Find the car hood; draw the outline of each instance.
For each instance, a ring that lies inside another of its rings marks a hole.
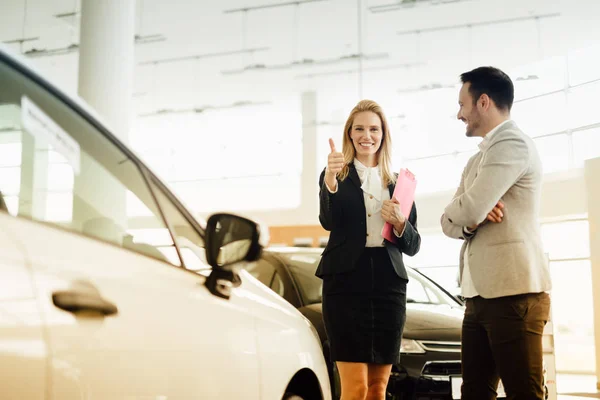
[[[406,338],[422,340],[449,341],[460,341],[463,316],[465,310],[461,307],[452,307],[448,305],[420,304],[410,303],[407,306],[407,317],[403,335]],[[324,338],[325,334],[322,317],[322,303],[305,306],[299,309],[302,314],[312,322],[321,337]]]
[[[448,305],[422,304],[416,304],[407,304],[407,318],[403,336],[407,338],[425,340],[450,341],[460,341],[464,309],[461,307],[452,307]]]

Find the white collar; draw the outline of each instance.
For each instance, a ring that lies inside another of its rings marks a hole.
[[[491,140],[492,136],[500,130],[500,128],[512,120],[508,119],[499,124],[495,127],[489,132],[486,135],[483,139],[478,145],[481,151],[485,150],[488,147]]]
[[[379,166],[371,167],[367,167],[356,158],[355,157],[354,162],[355,167],[362,185],[361,184],[361,189],[366,193],[372,196],[378,200],[378,201],[382,201],[382,194],[383,186]]]

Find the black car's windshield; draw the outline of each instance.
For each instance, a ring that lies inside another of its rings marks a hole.
[[[305,304],[312,304],[322,302],[322,280],[315,275],[315,274],[321,255],[315,252],[301,251],[294,252],[282,252],[278,253],[288,267],[295,280],[298,285]],[[434,282],[408,267],[407,272],[409,276],[409,283],[407,287],[407,303],[448,305],[455,306],[460,305],[457,301],[438,287]]]
[[[320,259],[320,254],[316,253],[302,252],[296,252],[294,253],[279,253],[280,256],[288,267],[291,274],[299,287],[299,290],[303,299],[304,304],[309,304],[320,303],[322,300],[322,280],[314,275]]]

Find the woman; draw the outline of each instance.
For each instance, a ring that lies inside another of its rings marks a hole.
[[[320,177],[320,221],[322,226],[331,233],[316,274],[323,279],[323,315],[330,348],[330,361],[335,361],[340,375],[342,400],[384,400],[392,364],[399,363],[401,338],[406,316],[406,287],[408,280],[401,253],[413,256],[419,251],[421,238],[417,230],[417,213],[414,204],[408,218],[403,215],[397,202],[390,199],[395,187],[396,175],[391,172],[391,137],[386,119],[380,106],[373,101],[363,100],[352,110],[344,128],[342,153],[337,152],[331,139],[327,166]],[[392,223],[396,237],[393,244],[380,235],[385,222]]]

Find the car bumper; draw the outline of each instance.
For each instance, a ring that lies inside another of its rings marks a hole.
[[[401,356],[401,365],[394,366],[390,378],[388,386],[388,395],[387,400],[403,400],[407,399],[416,400],[450,400],[453,398],[452,394],[451,377],[461,375],[460,353],[427,352],[429,353],[416,355],[407,354]]]

